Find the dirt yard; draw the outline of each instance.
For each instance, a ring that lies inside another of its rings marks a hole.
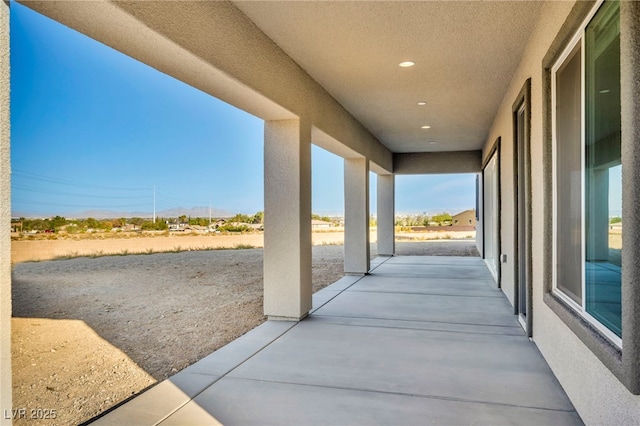
[[[69,258],[84,256],[93,257],[114,254],[124,255],[141,253],[145,254],[214,249],[229,249],[237,247],[264,247],[264,237],[262,232],[239,234],[198,234],[190,232],[154,232],[138,233],[54,234],[45,234],[18,236],[12,237],[12,263]],[[445,240],[454,239],[475,239],[475,231],[451,231],[452,227],[443,227],[444,231],[434,232],[398,232],[395,237],[400,241],[419,241],[439,239]],[[312,242],[313,246],[343,244],[345,234],[341,228],[324,231],[313,231]],[[372,243],[376,243],[377,233],[373,227],[369,238]]]
[[[13,329],[12,336],[14,409],[25,408],[25,418],[16,420],[15,424],[73,425],[84,422],[159,381],[170,376],[262,323],[262,249],[244,249],[82,258],[16,264],[13,268]],[[330,245],[313,247],[313,275],[314,291],[334,282],[343,275],[343,246]],[[477,255],[473,241],[416,242],[398,243],[398,255],[430,255],[443,254],[467,256]]]

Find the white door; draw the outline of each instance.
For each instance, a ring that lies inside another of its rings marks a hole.
[[[485,167],[483,173],[484,177],[483,182],[483,197],[484,213],[483,217],[484,251],[484,255],[485,261],[497,284],[499,280],[499,249],[498,234],[499,222],[498,189],[498,169],[497,152],[495,152]]]

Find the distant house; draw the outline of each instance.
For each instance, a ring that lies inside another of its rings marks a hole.
[[[171,231],[178,231],[182,232],[185,231],[186,224],[182,223],[170,222],[166,224],[168,224],[168,230]]]
[[[452,225],[454,226],[458,225],[459,226],[476,226],[476,213],[475,209],[470,209],[462,212],[452,217]]]
[[[217,228],[226,224],[226,220],[222,219],[219,219],[209,225],[209,228],[212,229],[217,229]]]
[[[205,232],[209,230],[209,227],[207,226],[195,225],[186,225],[185,228],[185,230],[197,231],[201,232]]]
[[[313,219],[311,222],[312,229],[325,229],[333,227],[333,223],[320,220]]]

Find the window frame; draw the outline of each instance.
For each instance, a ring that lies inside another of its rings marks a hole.
[[[634,284],[640,282],[640,194],[640,186],[636,185],[640,177],[640,147],[637,143],[640,133],[637,102],[640,96],[640,52],[637,48],[640,44],[640,2],[620,2],[620,33],[621,125],[623,215],[628,219],[623,223],[622,284],[622,320],[624,349],[614,344],[602,333],[553,291],[554,243],[553,165],[551,87],[551,69],[596,5],[595,0],[576,1],[548,48],[541,65],[542,89],[543,172],[540,178],[543,186],[543,285],[542,289],[543,303],[558,320],[580,341],[584,348],[597,358],[633,395],[640,395],[640,295],[640,287]]]
[[[585,35],[586,28],[604,3],[604,0],[598,0],[591,10],[583,20],[571,39],[551,68],[551,90],[552,162],[553,219],[553,243],[552,254],[553,260],[552,283],[552,293],[572,308],[615,345],[621,349],[623,344],[622,339],[593,316],[587,312],[586,303],[586,209],[585,205],[586,199],[586,180],[585,176],[586,142],[586,91],[585,60],[586,56]],[[581,74],[580,93],[580,159],[582,172],[580,182],[581,213],[580,218],[581,240],[580,244],[581,256],[581,304],[579,304],[566,294],[558,286],[558,233],[557,229],[558,219],[558,204],[557,123],[556,105],[557,79],[558,72],[572,56],[578,45],[580,49],[580,70]]]

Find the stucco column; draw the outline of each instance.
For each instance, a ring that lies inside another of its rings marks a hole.
[[[395,252],[395,175],[390,174],[388,175],[377,175],[377,254],[380,256],[393,256]]]
[[[622,353],[626,386],[636,395],[640,394],[640,364],[636,357],[640,350],[640,290],[640,265],[638,261],[640,256],[640,203],[640,147],[638,143],[640,137],[640,66],[640,2],[624,2],[620,3],[620,21],[621,81],[621,132],[623,205],[622,206],[622,232],[624,236],[622,254],[622,299],[623,303],[622,316],[623,344],[624,349]]]
[[[344,269],[346,274],[367,274],[370,268],[369,247],[369,164],[367,158],[345,159],[344,177],[345,187],[344,193],[345,201]]]
[[[264,189],[265,205],[264,228],[264,312],[269,319],[298,320],[306,316],[312,305],[311,242],[311,126],[299,120],[265,121],[264,160]]]
[[[12,409],[11,336],[11,261],[10,222],[11,218],[10,177],[10,105],[9,48],[9,7],[7,3],[0,1],[0,415],[0,425],[10,425],[12,420],[4,418],[4,410]]]

